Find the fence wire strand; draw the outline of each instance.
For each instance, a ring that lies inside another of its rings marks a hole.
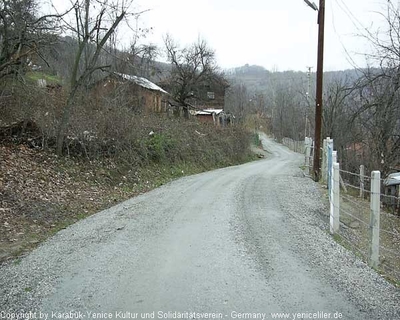
[[[364,178],[366,180],[371,180],[371,177],[364,175],[358,174],[360,173],[355,173],[340,169],[339,171],[342,173],[348,174],[352,176],[354,176],[358,178]]]
[[[370,210],[370,208],[362,204],[358,203],[355,201],[346,196],[345,196],[342,194],[341,196],[343,200],[345,200],[354,205],[357,207],[360,207],[364,209],[365,210]]]
[[[380,229],[381,232],[392,235],[392,236],[399,237],[400,239],[400,234],[396,229],[396,232],[388,231],[390,230]]]
[[[349,247],[351,247],[356,250],[356,251],[362,255],[363,259],[367,260],[367,253],[363,252],[361,248],[359,248],[354,244],[352,240],[346,237],[343,232],[338,234],[351,246]]]
[[[370,190],[363,188],[361,188],[357,186],[355,186],[351,184],[344,182],[343,181],[343,186],[344,184],[347,188],[348,187],[362,191],[365,193],[371,193]]]
[[[343,209],[340,209],[339,207],[340,213],[344,213],[344,214],[353,218],[357,221],[361,222],[363,224],[369,228],[370,224],[366,222],[350,213]]]
[[[390,265],[390,266],[387,264],[383,264],[380,266],[381,270],[388,272],[386,271],[388,271],[393,275],[398,278],[399,278],[400,274],[400,272],[396,269],[395,268],[397,267]],[[393,267],[390,267],[391,266]]]
[[[381,194],[381,198],[385,198],[395,200],[398,202],[400,201],[400,198],[396,196],[391,195]]]
[[[373,218],[374,225],[369,221],[372,213],[376,214],[374,207],[378,210],[378,205],[371,206],[371,202],[377,200],[376,194],[380,195],[380,228],[378,231],[381,238],[381,243],[379,247],[381,257],[380,264],[380,268],[387,276],[396,277],[400,281],[400,249],[396,250],[400,245],[400,219],[398,215],[395,215],[396,209],[400,215],[400,194],[384,194],[388,193],[384,187],[387,185],[387,179],[380,178],[380,189],[386,192],[371,192],[371,188],[374,181],[373,175],[366,175],[367,169],[360,166],[360,172],[352,172],[339,168],[339,177],[333,180],[332,176],[335,172],[327,167],[322,171],[325,172],[329,188],[328,195],[330,203],[330,217],[332,221],[336,212],[339,212],[339,221],[340,225],[338,235],[353,253],[359,255],[366,261],[370,260],[368,247],[371,245],[370,232],[376,225]],[[325,157],[322,162],[328,166],[332,163],[333,151],[332,143],[327,143],[321,154]],[[313,157],[311,152],[311,156],[305,160],[312,167]],[[361,223],[353,228],[349,227],[354,222]],[[339,191],[335,190],[339,180]],[[337,198],[339,193],[339,203],[334,202]],[[341,191],[346,189],[346,193]],[[351,222],[347,226],[347,221]]]
[[[380,249],[384,250],[383,251],[391,253],[393,256],[394,254],[394,257],[400,258],[400,253],[393,250],[387,248],[383,246],[380,246]]]

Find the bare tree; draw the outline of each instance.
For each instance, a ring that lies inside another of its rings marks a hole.
[[[188,101],[194,97],[197,88],[203,83],[219,78],[223,78],[221,74],[218,73],[218,69],[216,64],[214,51],[210,49],[205,40],[201,40],[189,46],[182,49],[175,43],[171,36],[167,35],[164,41],[168,59],[172,65],[172,70],[169,80],[170,90],[173,96],[184,108],[184,114],[187,119],[189,116],[189,112]]]
[[[270,95],[268,103],[272,118],[272,131],[277,138],[280,139],[287,137],[291,138],[295,140],[299,140],[303,138],[305,123],[305,110],[301,103],[302,99],[299,88],[299,84],[291,79],[284,79],[285,74],[279,74],[280,77],[271,81]]]
[[[143,77],[150,78],[158,72],[155,61],[160,54],[160,49],[156,45],[152,44],[146,44],[140,43],[140,40],[147,37],[148,34],[152,32],[152,28],[140,28],[136,27],[136,34],[131,43],[128,53],[128,59],[130,67],[133,69],[135,74]]]
[[[227,90],[226,95],[226,110],[234,114],[238,122],[241,123],[244,121],[246,113],[248,112],[249,106],[250,96],[246,87],[244,84],[234,84]]]
[[[400,111],[399,107],[400,103],[399,86],[396,74],[392,77],[388,75],[389,70],[384,70],[385,75],[383,76],[382,70],[371,70],[365,73],[362,79],[362,86],[359,91],[360,97],[360,102],[358,107],[352,117],[353,123],[358,125],[362,128],[364,136],[368,142],[370,158],[370,165],[376,169],[380,169],[385,174],[398,165],[398,159],[400,156]]]
[[[0,78],[20,72],[24,72],[26,66],[29,62],[29,59],[33,57],[43,57],[41,53],[42,48],[54,42],[55,38],[54,34],[57,30],[57,23],[61,16],[59,15],[47,15],[39,16],[37,6],[37,0],[2,0],[0,3]]]
[[[387,12],[381,15],[386,19],[386,30],[381,30],[375,34],[367,30],[366,38],[371,42],[374,48],[374,53],[367,56],[372,64],[368,69],[364,70],[362,76],[355,86],[358,91],[359,99],[356,110],[355,109],[352,118],[353,123],[359,125],[363,129],[363,133],[368,141],[368,145],[371,161],[371,165],[376,169],[382,170],[385,174],[399,164],[398,159],[400,156],[400,78],[400,11],[399,4],[389,0],[387,3]]]
[[[69,92],[67,101],[65,105],[59,125],[57,136],[57,155],[62,153],[65,135],[68,127],[71,111],[74,104],[77,92],[84,86],[95,71],[110,68],[110,65],[105,65],[99,64],[100,56],[111,36],[115,34],[117,28],[120,24],[128,15],[129,6],[131,2],[129,1],[87,0],[77,0],[73,5],[74,16],[71,22],[64,19],[65,28],[71,32],[78,42],[78,46],[75,55],[75,59],[73,64],[69,86]]]
[[[354,88],[348,80],[339,75],[339,76],[331,81],[326,81],[324,97],[323,124],[324,131],[323,136],[333,137],[337,138],[340,133],[346,132],[349,123],[350,113],[349,98],[354,92]]]

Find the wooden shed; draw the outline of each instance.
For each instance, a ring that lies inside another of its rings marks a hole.
[[[165,113],[167,109],[169,95],[167,91],[145,78],[141,77],[114,72],[96,83],[94,87],[95,94],[98,99],[113,99],[121,104],[124,104],[131,108],[136,112],[141,113],[150,113],[154,112],[159,113]]]

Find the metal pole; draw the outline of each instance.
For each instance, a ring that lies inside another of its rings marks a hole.
[[[314,164],[313,168],[315,181],[319,181],[320,175],[320,154],[321,138],[322,116],[322,110],[323,78],[323,65],[324,43],[324,36],[325,14],[325,0],[320,0],[319,4],[318,19],[319,30],[318,33],[318,48],[317,71],[316,101],[315,118],[315,137]]]

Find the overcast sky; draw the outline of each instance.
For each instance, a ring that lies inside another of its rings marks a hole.
[[[303,0],[135,0],[140,9],[152,9],[140,17],[140,26],[153,27],[153,32],[145,41],[162,44],[162,37],[168,32],[183,45],[193,42],[200,36],[207,40],[211,47],[215,49],[219,65],[224,68],[240,66],[247,63],[260,65],[268,69],[289,70],[305,70],[307,66],[316,66],[317,37],[317,12],[308,7]],[[350,57],[358,64],[365,65],[365,58],[362,54],[370,48],[367,42],[359,36],[360,32],[354,24],[359,22],[365,27],[371,29],[382,25],[380,16],[376,12],[384,12],[385,0],[326,0],[325,55],[325,70],[337,70],[351,68]],[[317,5],[320,1],[314,0]]]
[[[303,0],[134,0],[134,11],[150,9],[141,16],[138,22],[138,27],[153,28],[151,33],[142,42],[153,43],[163,47],[163,37],[168,33],[182,45],[193,43],[200,37],[206,40],[216,53],[218,64],[223,68],[237,67],[246,64],[258,64],[270,70],[306,70],[307,65],[316,68],[317,38],[317,12],[308,7]],[[385,12],[385,0],[326,0],[325,53],[325,70],[339,70],[352,68],[352,62],[360,66],[365,66],[365,58],[363,54],[369,50],[369,43],[360,36],[360,26],[372,30],[383,26],[382,19],[377,12]],[[123,31],[122,34],[127,45],[132,38],[132,32]],[[61,0],[49,0],[55,3],[67,3]],[[317,5],[320,1],[314,0]]]

